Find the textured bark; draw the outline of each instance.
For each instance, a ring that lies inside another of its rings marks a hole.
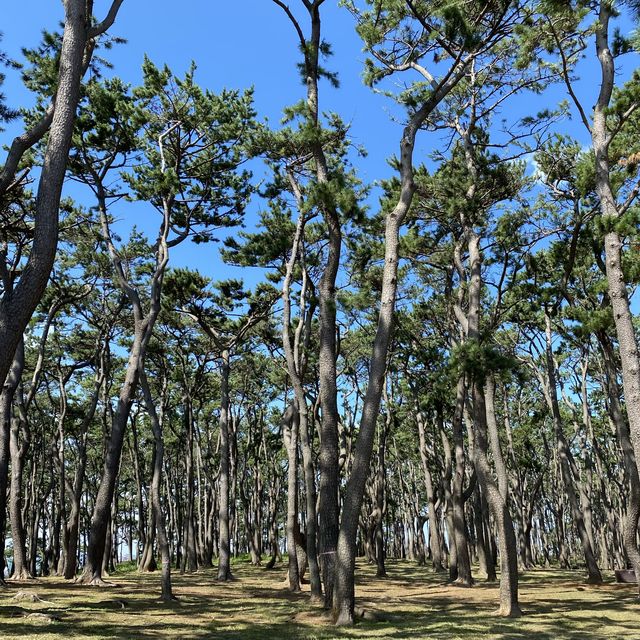
[[[369,369],[369,380],[362,410],[359,434],[355,444],[351,473],[346,489],[336,557],[336,570],[332,608],[335,622],[339,625],[348,625],[354,623],[355,595],[354,578],[357,528],[366,480],[368,475],[377,418],[379,410],[389,345],[393,324],[397,285],[397,276],[399,256],[399,230],[413,199],[414,191],[412,156],[417,130],[431,110],[431,104],[424,104],[404,130],[401,146],[401,183],[400,198],[393,211],[387,215],[385,234],[385,255],[379,316]]]
[[[122,0],[114,0],[106,19],[91,29],[86,0],[68,0],[64,3],[65,9],[64,27],[58,72],[57,88],[50,125],[48,111],[43,124],[32,135],[28,133],[10,153],[1,178],[3,189],[10,185],[21,156],[27,148],[49,131],[36,196],[33,241],[28,260],[14,289],[4,294],[0,304],[0,381],[4,381],[10,369],[15,351],[27,325],[46,287],[54,261],[57,247],[59,206],[78,100],[81,78],[89,63],[93,50],[93,39],[108,29],[115,19]]]
[[[9,510],[13,548],[13,557],[12,578],[16,580],[25,580],[32,577],[29,568],[26,545],[26,533],[23,512],[22,484],[25,460],[30,446],[30,435],[29,426],[26,420],[22,383],[18,382],[16,394],[17,399],[16,406],[10,424],[10,453],[11,465],[10,488]],[[21,373],[24,369],[24,342],[20,341],[14,357]]]
[[[306,553],[310,575],[311,597],[316,600],[322,598],[322,588],[318,561],[317,542],[316,484],[309,425],[309,411],[303,387],[304,355],[300,353],[300,333],[305,332],[303,343],[306,348],[310,337],[310,324],[313,313],[313,306],[305,310],[307,277],[306,269],[303,269],[303,283],[300,298],[300,318],[296,332],[296,339],[292,341],[290,333],[291,309],[290,291],[294,268],[300,251],[305,222],[303,204],[300,192],[292,176],[292,183],[300,211],[290,257],[286,269],[282,290],[283,312],[282,340],[288,372],[294,392],[299,418],[299,428],[304,470],[307,520]]]
[[[320,206],[329,236],[328,254],[318,289],[319,299],[319,394],[321,409],[319,469],[320,473],[319,494],[319,548],[324,586],[325,606],[330,609],[332,605],[336,550],[339,530],[339,439],[338,427],[339,419],[337,391],[336,299],[335,295],[337,274],[339,269],[342,239],[340,219],[335,203],[326,196]],[[318,85],[319,75],[319,56],[321,41],[321,24],[319,2],[315,2],[308,8],[311,20],[311,35],[305,55],[307,99],[311,120],[314,126],[319,127]],[[314,144],[312,150],[318,184],[327,185],[331,181],[322,143]]]
[[[297,435],[299,424],[299,416],[296,405],[291,403],[282,418],[282,429],[288,460],[287,505],[287,518],[286,533],[288,557],[288,575],[289,589],[295,592],[300,591],[300,577],[297,550],[296,532],[298,528],[297,475]]]
[[[171,575],[171,558],[167,536],[164,515],[161,504],[161,490],[164,455],[164,445],[162,431],[162,424],[153,399],[145,373],[141,371],[140,382],[145,404],[152,426],[155,447],[153,459],[153,472],[150,490],[151,498],[151,507],[153,515],[153,523],[156,531],[162,566],[161,599],[165,601],[175,600],[172,590]]]
[[[589,583],[598,584],[602,582],[602,578],[591,542],[592,536],[589,535],[585,522],[583,507],[579,496],[576,491],[576,484],[580,482],[573,456],[566,440],[557,395],[557,385],[551,338],[551,320],[546,312],[546,374],[545,397],[552,415],[557,451],[562,479],[569,501],[575,526],[583,548]]]
[[[517,543],[508,505],[508,480],[498,438],[493,399],[494,387],[492,379],[485,380],[477,376],[471,383],[474,432],[474,465],[482,493],[485,497],[497,527],[501,566],[500,585],[500,605],[499,612],[501,616],[516,617],[522,615],[518,602],[518,576]],[[482,258],[479,236],[470,228],[466,228],[468,242],[470,283],[469,281],[468,328],[468,341],[480,344],[480,327],[482,276],[481,272]],[[492,446],[499,484],[495,480],[489,463],[488,454],[489,444],[488,439],[487,408],[485,400],[485,384],[491,396],[490,401],[490,420],[493,433]]]
[[[441,405],[436,407],[436,419],[443,447],[443,467],[440,486],[442,494],[444,498],[444,513],[448,537],[448,558],[449,580],[453,582],[457,577],[458,573],[457,562],[457,550],[454,532],[453,513],[452,481],[453,467],[453,460],[450,441],[444,429],[444,422]]]
[[[393,402],[392,397],[387,393],[386,384],[383,388],[383,395],[385,407],[385,420],[379,423],[377,456],[374,483],[374,524],[373,533],[374,551],[376,566],[376,577],[381,578],[387,576],[385,564],[385,544],[383,526],[383,519],[386,512],[385,480],[386,468],[386,453],[387,439],[393,421],[392,406]]]
[[[4,383],[0,400],[0,583],[3,582],[5,563],[4,551],[5,547],[6,516],[7,510],[7,493],[10,451],[10,436],[13,399],[22,375],[23,363],[22,358],[14,358],[11,369]]]
[[[86,565],[80,582],[97,585],[102,584],[103,559],[110,546],[107,539],[110,514],[120,462],[126,428],[133,402],[136,396],[140,374],[143,369],[146,350],[159,314],[163,281],[169,257],[167,238],[170,231],[171,202],[163,197],[163,220],[155,249],[155,268],[150,279],[148,307],[145,314],[139,293],[127,278],[122,259],[113,243],[107,211],[107,195],[103,182],[107,171],[101,178],[94,173],[95,182],[93,186],[97,199],[103,238],[107,245],[117,284],[131,305],[133,320],[133,337],[123,383],[107,440],[102,476],[92,514]],[[107,558],[112,559],[109,552]]]
[[[456,401],[452,425],[455,463],[452,485],[452,516],[453,532],[456,548],[457,572],[454,583],[461,586],[471,586],[473,582],[464,507],[465,501],[464,497],[465,461],[463,430],[463,411],[467,387],[464,377],[460,377],[456,390]]]
[[[436,499],[434,491],[432,476],[429,466],[427,451],[425,427],[424,415],[420,411],[416,411],[416,417],[418,429],[420,454],[426,494],[428,505],[429,535],[429,545],[431,550],[432,566],[436,572],[440,572],[444,571],[440,541],[439,530],[439,521],[436,506]]]
[[[219,424],[220,428],[220,473],[218,482],[219,530],[220,534],[219,545],[219,555],[217,579],[223,581],[232,579],[230,563],[230,538],[229,515],[229,479],[230,455],[229,432],[229,392],[230,358],[229,349],[223,349],[222,353],[221,388],[221,404]]]
[[[195,516],[194,511],[194,426],[192,400],[187,391],[184,397],[184,425],[186,436],[185,463],[186,483],[186,497],[185,514],[183,522],[183,531],[184,551],[180,569],[181,573],[187,572],[195,572],[198,568],[197,561],[194,520]]]
[[[509,503],[509,479],[506,465],[503,457],[495,411],[495,381],[493,375],[489,375],[486,380],[484,390],[486,410],[486,418],[490,445],[499,488],[501,494],[505,502]]]
[[[610,104],[615,80],[615,63],[609,44],[609,23],[612,10],[609,3],[602,1],[599,6],[599,13],[596,25],[596,50],[601,72],[600,91],[594,110],[591,129],[593,150],[595,155],[595,169],[596,187],[602,216],[610,230],[604,235],[605,259],[608,289],[619,347],[626,410],[629,423],[629,435],[635,456],[636,468],[640,459],[640,357],[622,264],[622,239],[615,227],[615,221],[619,218],[620,212],[613,191],[610,179],[609,145],[612,139],[607,126],[607,110]],[[630,518],[626,525],[625,538],[629,543],[636,540],[638,521],[636,516],[634,523]],[[632,552],[634,564],[638,562],[637,546]],[[629,457],[625,455],[625,466],[629,465]],[[636,574],[640,585],[640,574],[636,568]]]
[[[620,401],[621,391],[619,387],[613,346],[609,337],[605,331],[600,331],[597,335],[602,350],[605,374],[605,391],[608,397],[607,409],[616,430],[616,434],[622,451],[622,459],[629,490],[627,507],[623,525],[623,542],[626,555],[635,572],[640,594],[640,555],[636,536],[640,514],[640,478],[629,431],[629,427],[625,420]]]
[[[126,427],[139,380],[139,372],[148,337],[138,328],[135,333],[124,378],[106,447],[102,476],[92,514],[86,566],[81,582],[99,585],[102,580],[103,559],[105,552],[111,509]]]
[[[106,344],[99,356],[100,362],[100,369],[96,379],[94,391],[90,401],[89,408],[85,415],[78,433],[78,460],[73,483],[67,487],[67,493],[70,497],[70,510],[68,519],[64,527],[65,550],[64,559],[64,575],[65,579],[75,578],[77,570],[77,556],[82,492],[85,477],[87,457],[87,444],[89,429],[97,408],[101,391],[106,394],[105,380],[107,375],[107,348]]]

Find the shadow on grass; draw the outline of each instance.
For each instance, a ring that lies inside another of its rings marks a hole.
[[[471,590],[447,585],[446,576],[405,562],[389,562],[387,578],[374,578],[372,567],[358,566],[358,605],[384,612],[388,619],[384,622],[361,622],[351,629],[337,629],[329,624],[319,608],[310,607],[307,593],[291,593],[284,587],[279,575],[244,565],[234,567],[238,580],[231,583],[218,583],[212,570],[174,577],[174,587],[180,599],[175,605],[158,601],[159,574],[128,574],[111,576],[118,586],[110,589],[88,587],[54,579],[12,585],[10,589],[0,592],[0,638],[114,639],[181,638],[189,639],[220,638],[239,640],[360,638],[427,638],[437,640],[561,640],[628,638],[640,639],[640,610],[634,589],[612,584],[588,586],[576,581],[576,574],[565,571],[544,570],[527,572],[520,583],[525,618],[503,619],[494,615],[498,599],[498,584],[479,581]],[[57,606],[45,606],[40,603],[16,603],[10,599],[18,590],[32,591]],[[31,612],[60,615],[60,622],[24,619]]]

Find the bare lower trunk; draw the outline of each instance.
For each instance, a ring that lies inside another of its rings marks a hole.
[[[508,617],[517,617],[522,615],[518,600],[518,574],[517,543],[511,518],[506,500],[502,495],[493,477],[487,456],[488,448],[485,412],[484,394],[483,385],[479,382],[474,382],[473,389],[475,437],[474,460],[479,484],[486,498],[498,530],[498,541],[501,567],[500,582],[500,603],[499,614]]]
[[[584,553],[589,583],[598,584],[602,582],[602,577],[591,542],[591,538],[586,527],[583,508],[575,486],[581,480],[574,471],[575,465],[572,454],[565,437],[557,396],[557,385],[551,339],[551,320],[546,312],[546,356],[547,382],[545,394],[552,416],[556,441],[557,450],[562,478],[569,501],[574,522]]]
[[[146,408],[150,418],[153,430],[155,447],[153,461],[153,471],[150,491],[151,497],[151,505],[153,516],[153,523],[156,530],[161,558],[162,572],[161,598],[165,601],[170,601],[175,599],[172,592],[171,573],[171,559],[166,530],[164,514],[162,510],[161,499],[161,490],[164,454],[164,448],[161,422],[155,407],[146,376],[142,370],[140,380]]]
[[[468,539],[464,509],[464,490],[465,464],[464,441],[462,428],[463,418],[463,411],[466,392],[466,384],[463,376],[458,381],[456,392],[456,405],[452,424],[455,455],[455,466],[452,485],[452,523],[454,528],[453,532],[456,546],[457,574],[455,578],[455,584],[462,586],[471,586],[473,582],[468,546]]]
[[[229,431],[229,394],[230,358],[229,350],[223,349],[222,356],[221,389],[220,432],[220,472],[218,489],[219,493],[219,528],[220,534],[218,572],[217,579],[223,581],[230,580],[232,576],[230,564],[230,538],[229,515],[229,478],[230,456]]]
[[[29,426],[26,419],[21,382],[18,382],[16,397],[17,401],[15,410],[10,422],[10,449],[11,469],[9,510],[13,548],[13,565],[12,576],[14,580],[25,580],[31,577],[26,547],[26,533],[23,512],[23,498],[22,491],[24,464],[30,445],[30,435]],[[21,340],[15,355],[15,360],[18,364],[20,372],[24,369],[24,344]]]
[[[132,346],[125,376],[107,445],[102,477],[95,503],[91,523],[89,541],[87,553],[87,561],[81,581],[88,584],[100,584],[102,580],[102,572],[111,508],[120,461],[125,432],[132,404],[135,397],[143,355],[142,348],[143,337],[137,332]]]
[[[385,374],[388,349],[393,325],[396,296],[399,253],[399,232],[404,218],[410,206],[415,190],[413,179],[412,157],[416,131],[431,110],[431,106],[427,103],[414,115],[404,131],[401,146],[401,189],[399,201],[393,211],[389,213],[386,220],[385,241],[385,255],[379,316],[369,369],[368,385],[363,405],[359,434],[355,444],[351,472],[346,488],[336,556],[336,569],[332,608],[336,625],[349,625],[354,623],[356,534],[366,481],[369,471],[374,438]]]
[[[602,349],[605,372],[605,388],[609,401],[607,405],[608,412],[615,427],[617,436],[622,452],[622,458],[626,477],[629,487],[629,493],[625,519],[623,525],[623,541],[625,552],[629,561],[634,569],[640,593],[640,553],[638,549],[637,536],[638,520],[640,516],[640,477],[629,432],[629,428],[625,420],[620,403],[620,391],[615,364],[613,345],[605,330],[598,333],[598,338]]]
[[[424,418],[423,414],[418,410],[416,414],[419,436],[419,444],[428,508],[429,532],[429,544],[431,551],[431,556],[433,569],[437,572],[444,571],[442,560],[442,552],[440,544],[438,517],[436,510],[436,500],[434,492],[432,477],[428,461]]]
[[[300,590],[300,578],[297,549],[296,532],[298,528],[297,473],[297,433],[299,425],[299,414],[295,405],[291,404],[287,409],[282,420],[283,433],[288,460],[287,509],[287,524],[286,533],[288,557],[288,573],[289,589],[295,592]]]
[[[492,378],[486,380],[477,378],[472,381],[472,397],[474,432],[474,464],[482,494],[486,499],[497,527],[501,566],[500,585],[500,616],[517,617],[523,615],[518,603],[518,576],[517,543],[508,505],[508,478],[498,438],[494,407],[494,386]],[[469,288],[468,340],[480,344],[480,314],[482,279],[481,273],[482,259],[479,237],[471,229],[467,229],[470,279]],[[488,448],[487,406],[485,400],[485,383],[490,396],[489,407],[489,417],[492,436],[492,450],[495,464],[498,474],[498,484],[495,480],[488,459]]]
[[[10,372],[5,381],[0,398],[0,585],[3,581],[5,565],[5,554],[4,556],[7,506],[6,504],[10,453],[10,440],[13,398],[22,375],[23,362],[21,358],[14,359]]]

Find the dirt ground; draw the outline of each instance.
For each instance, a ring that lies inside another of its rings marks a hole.
[[[408,562],[388,562],[388,579],[375,579],[372,567],[358,565],[357,605],[386,619],[382,621],[361,620],[354,628],[338,629],[332,626],[320,608],[309,605],[308,592],[293,595],[286,590],[285,571],[282,567],[270,571],[238,561],[233,568],[236,580],[230,583],[216,583],[214,570],[174,577],[174,591],[180,600],[168,605],[159,601],[159,574],[117,573],[111,577],[117,586],[106,588],[80,586],[57,578],[36,579],[27,583],[10,583],[8,588],[0,590],[0,639],[74,639],[223,638],[228,640],[265,639],[398,638],[523,640],[540,639],[640,639],[640,604],[633,585],[616,585],[609,574],[604,586],[585,585],[581,571],[533,570],[521,576],[520,598],[525,617],[513,620],[496,617],[498,585],[479,582],[472,589],[445,585],[445,578]]]

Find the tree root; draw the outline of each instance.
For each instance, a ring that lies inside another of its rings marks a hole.
[[[501,617],[510,618],[518,618],[524,615],[522,611],[518,605],[508,607],[510,606],[505,607],[501,606],[494,614]]]
[[[453,586],[465,588],[469,588],[473,586],[474,582],[472,579],[469,583],[469,581],[464,580],[460,578],[457,578],[449,584]]]
[[[82,575],[76,578],[74,582],[79,585],[101,587],[106,588],[110,588],[118,586],[116,583],[107,581],[100,577],[94,577]]]
[[[35,593],[31,593],[20,591],[13,596],[12,600],[18,602],[27,600],[27,601],[47,604],[55,606],[55,603],[41,598]]]
[[[170,595],[172,596],[162,596],[160,597],[160,601],[167,604],[177,603],[178,604],[180,603],[179,599],[174,595]]]

